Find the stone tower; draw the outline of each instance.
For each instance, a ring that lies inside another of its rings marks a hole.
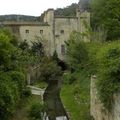
[[[90,27],[90,13],[89,4],[89,0],[80,0],[78,4],[77,12],[78,22],[78,27],[79,25],[78,30],[79,32],[83,33],[87,32],[88,27]],[[88,39],[87,37],[83,40],[86,42],[88,42],[89,37]]]
[[[44,23],[48,23],[49,25],[49,31],[48,29],[50,40],[48,42],[50,49],[50,51],[49,51],[51,55],[52,55],[55,50],[55,22],[54,9],[49,9],[45,12],[44,17]]]

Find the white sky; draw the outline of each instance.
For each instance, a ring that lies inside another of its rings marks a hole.
[[[27,15],[40,16],[41,14],[42,13],[49,8],[54,8],[54,9],[58,8],[62,8],[72,4],[73,3],[78,3],[79,0],[0,0],[0,15],[13,14],[20,14]]]

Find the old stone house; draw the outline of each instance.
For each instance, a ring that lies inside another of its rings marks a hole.
[[[63,59],[65,55],[65,41],[67,41],[68,40],[70,35],[72,31],[85,32],[86,30],[85,25],[84,27],[84,22],[85,20],[88,25],[90,24],[90,13],[86,11],[82,11],[82,12],[79,10],[76,11],[76,17],[58,17],[54,15],[54,11],[53,9],[49,9],[45,12],[44,16],[44,20],[43,23],[39,22],[10,22],[1,22],[0,25],[5,27],[9,27],[12,31],[13,33],[17,35],[19,39],[23,41],[26,40],[30,45],[32,40],[33,41],[34,41],[40,37],[44,40],[45,48],[46,52],[48,56],[52,55],[55,50],[57,51],[59,58]],[[89,39],[84,39],[87,40]]]

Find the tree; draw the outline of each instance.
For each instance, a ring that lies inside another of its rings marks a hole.
[[[93,0],[91,7],[92,9],[92,13],[91,20],[92,28],[95,29],[96,29],[102,26],[107,32],[107,40],[116,40],[120,38],[120,12],[119,13],[120,9],[120,1],[118,0]]]
[[[60,66],[62,70],[63,71],[67,69],[67,65],[64,60],[63,62],[62,60],[58,58],[58,54],[57,54],[56,50],[55,50],[52,57],[52,60],[56,62],[58,66]]]
[[[29,46],[26,40],[22,41],[24,42],[20,42],[19,47],[20,48],[23,50],[28,50]]]
[[[1,82],[0,87],[0,120],[9,120],[11,117],[13,113],[19,99],[19,94],[17,86],[12,80],[12,79],[7,73],[1,72],[0,73],[0,84]]]
[[[12,65],[11,67],[12,60],[11,62],[12,55],[15,50],[15,47],[10,43],[11,39],[10,35],[9,34],[7,35],[4,31],[0,31],[0,69],[8,70],[11,69]]]
[[[32,104],[29,112],[29,116],[30,120],[43,120],[43,117],[45,117],[46,107],[44,104],[40,103],[39,103],[35,102],[37,103]]]
[[[77,4],[73,3],[73,4],[64,8],[59,8],[55,10],[55,15],[58,16],[75,16],[76,14],[76,8],[79,6]]]
[[[97,83],[97,88],[100,98],[101,102],[103,103],[104,107],[110,111],[112,107],[113,101],[113,95],[119,91],[120,87],[120,68],[119,70],[120,66],[120,44],[118,41],[116,42],[109,43],[105,45],[98,51],[96,55],[97,67],[97,74],[98,78]]]
[[[41,62],[40,69],[40,74],[41,72],[40,76],[41,80],[42,80],[48,83],[51,82],[53,81],[51,80],[59,80],[62,74],[61,68],[57,65],[57,63],[47,58],[43,58]]]
[[[83,41],[83,35],[82,37],[81,33],[77,32],[73,32],[70,37],[70,39],[66,42],[67,52],[67,58],[68,62],[72,69],[82,68],[84,67],[88,60],[88,54],[85,43]]]
[[[20,52],[15,52],[19,50],[17,45],[13,42],[15,39],[12,34],[8,31],[3,29],[4,30],[0,30],[0,120],[9,120],[11,117],[21,97],[23,89],[24,89],[25,85],[25,75],[23,71],[23,67],[24,68],[21,64],[22,61],[19,59],[18,59],[19,54],[18,53]]]
[[[38,56],[44,56],[44,48],[42,43],[38,38],[37,41],[32,42],[32,46],[31,49],[32,53],[33,53]]]

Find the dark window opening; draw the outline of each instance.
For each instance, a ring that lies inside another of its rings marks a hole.
[[[27,30],[24,32],[29,33],[29,30]]]
[[[40,34],[43,34],[43,30],[40,30]]]
[[[65,45],[61,45],[61,54],[65,54]]]
[[[64,34],[64,30],[61,30],[60,33],[63,34]]]
[[[60,66],[62,70],[63,71],[67,70],[67,64],[63,61],[59,59],[58,59],[57,63],[59,67]]]
[[[55,35],[55,37],[59,37],[59,35]]]

